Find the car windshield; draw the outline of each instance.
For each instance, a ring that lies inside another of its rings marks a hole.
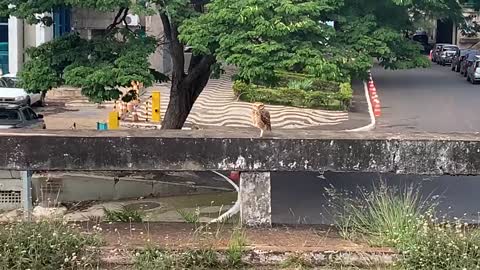
[[[476,57],[479,53],[477,52],[471,52],[470,54],[469,52],[468,59],[470,61],[474,61]]]
[[[18,88],[18,82],[17,78],[11,77],[1,77],[0,80],[0,88]]]
[[[16,110],[1,108],[0,109],[0,123],[4,122],[19,121],[21,120],[19,112]]]

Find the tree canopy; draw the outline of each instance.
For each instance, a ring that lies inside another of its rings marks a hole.
[[[377,58],[385,68],[396,69],[426,67],[430,63],[420,53],[419,45],[406,38],[406,33],[415,30],[416,21],[428,19],[450,19],[459,24],[464,23],[461,4],[468,2],[475,7],[480,7],[480,0],[460,2],[456,0],[254,0],[37,0],[0,0],[0,16],[11,15],[26,19],[30,23],[53,23],[48,14],[54,7],[65,6],[76,8],[87,8],[118,13],[105,36],[94,40],[86,40],[75,34],[70,35],[29,50],[30,59],[20,77],[28,91],[45,91],[64,83],[82,87],[83,93],[95,101],[118,99],[118,86],[128,86],[132,79],[149,85],[156,79],[166,79],[149,69],[148,57],[161,42],[168,46],[173,62],[171,99],[164,122],[163,128],[181,128],[197,98],[214,72],[218,70],[220,63],[234,65],[238,68],[237,78],[246,82],[276,84],[276,69],[312,74],[322,79],[343,82],[355,77],[364,76],[373,63],[373,58]],[[158,37],[145,37],[124,27],[122,22],[128,12],[140,14],[160,14],[165,39],[160,41]],[[194,55],[189,66],[184,66],[184,49],[186,45],[192,47]]]

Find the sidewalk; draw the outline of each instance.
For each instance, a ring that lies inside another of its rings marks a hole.
[[[233,92],[232,87],[231,74],[225,74],[219,79],[211,79],[206,87],[196,102],[186,123],[187,126],[194,124],[201,127],[207,127],[211,126],[218,127],[251,127],[251,104],[249,103],[238,101]],[[337,126],[348,125],[350,113],[339,111],[331,111],[315,109],[309,109],[271,105],[266,105],[267,109],[271,112],[272,126],[275,129],[281,128],[286,129],[312,128],[339,129]],[[169,84],[163,84],[148,88],[146,92],[141,99],[146,101],[151,95],[152,91],[161,91],[161,112],[163,116],[168,105],[170,88]],[[151,112],[146,110],[144,104],[140,109],[140,120],[144,121],[151,118]],[[364,93],[362,85],[360,92]]]
[[[266,105],[271,114],[273,129],[313,129],[336,130],[351,130],[371,124],[363,83],[359,81],[353,84],[354,94],[352,105],[349,112],[299,108],[282,106]],[[185,127],[197,126],[203,128],[234,127],[251,128],[251,103],[241,102],[234,96],[230,79],[231,74],[226,74],[218,80],[212,78],[196,102],[186,122]],[[44,114],[46,123],[48,129],[70,129],[75,122],[78,129],[96,129],[96,122],[107,121],[111,107],[100,108],[96,105],[88,106],[84,104],[68,105],[57,97],[47,101],[47,107],[37,109],[38,112]],[[153,92],[157,90],[161,92],[161,112],[164,117],[169,101],[170,85],[162,84],[154,87],[147,88],[141,97],[142,101],[148,100]],[[140,122],[122,121],[122,128],[138,127],[143,128],[158,128],[156,124],[144,121],[151,118],[151,107],[147,113],[145,102],[139,109],[140,115]]]

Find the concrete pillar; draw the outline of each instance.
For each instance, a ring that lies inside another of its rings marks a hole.
[[[9,74],[15,74],[19,72],[22,66],[23,62],[23,54],[24,50],[23,37],[23,21],[14,17],[10,17],[8,21],[8,30],[9,38],[8,36],[9,62]]]
[[[23,190],[22,195],[22,201],[24,213],[24,220],[26,221],[30,221],[33,209],[32,192],[32,171],[22,171],[21,174]]]
[[[242,224],[248,226],[254,227],[259,226],[272,226],[271,207],[271,180],[270,173],[241,173],[240,186],[240,215]]]
[[[35,25],[35,46],[39,46],[43,44],[52,40],[54,35],[54,30],[52,26],[47,26],[42,23],[39,23]],[[47,14],[43,14],[39,15],[39,17],[52,16],[52,14],[45,13]]]

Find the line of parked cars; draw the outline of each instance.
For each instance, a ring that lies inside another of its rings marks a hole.
[[[0,129],[15,129],[19,128],[42,129],[47,128],[43,119],[43,115],[35,113],[35,111],[30,106],[36,104],[34,105],[44,106],[45,94],[29,94],[22,88],[18,86],[18,79],[14,76],[9,74],[0,76]]]
[[[431,60],[436,63],[443,66],[450,65],[452,71],[458,72],[463,76],[467,78],[465,79],[473,84],[480,82],[480,50],[472,49],[462,49],[458,48],[458,46],[450,44],[436,44],[431,53]]]

